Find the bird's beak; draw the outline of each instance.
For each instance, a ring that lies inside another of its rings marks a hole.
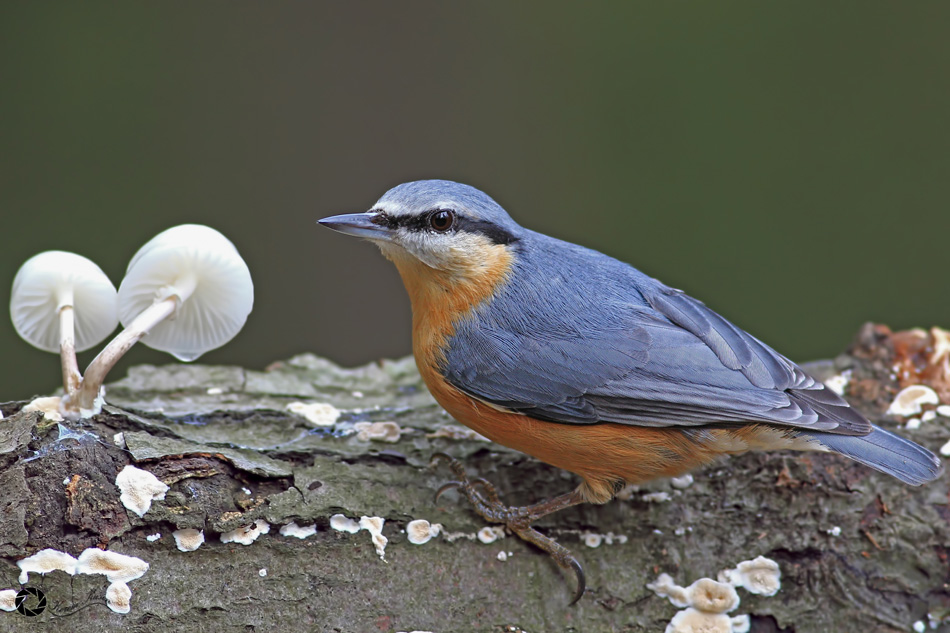
[[[376,240],[391,241],[393,233],[387,226],[374,223],[375,213],[358,213],[332,216],[318,220],[319,224],[336,231],[353,236]]]

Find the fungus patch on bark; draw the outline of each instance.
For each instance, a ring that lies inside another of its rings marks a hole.
[[[223,544],[232,542],[244,545],[249,545],[255,541],[260,535],[269,533],[271,525],[262,519],[257,519],[254,523],[248,526],[243,526],[231,531],[222,533],[220,537]]]
[[[19,581],[22,585],[28,582],[30,572],[38,573],[42,575],[59,570],[74,576],[77,572],[77,559],[64,552],[48,548],[42,550],[31,556],[17,561],[17,565],[21,570]]]
[[[205,541],[204,532],[191,528],[187,528],[173,532],[173,536],[175,540],[177,549],[183,552],[189,552],[197,550]]]
[[[144,517],[150,507],[153,500],[163,500],[169,487],[151,473],[127,464],[116,477],[115,484],[121,492],[120,500],[123,505],[140,517]]]

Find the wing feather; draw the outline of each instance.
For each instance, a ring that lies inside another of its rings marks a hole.
[[[446,348],[445,378],[463,392],[494,405],[550,421],[583,424],[606,422],[647,426],[688,426],[764,422],[838,434],[863,435],[871,431],[870,423],[839,397],[792,362],[696,300],[602,254],[537,234],[536,246],[521,253],[517,271],[489,304],[482,305],[458,324]],[[583,277],[567,275],[572,271],[586,271]]]

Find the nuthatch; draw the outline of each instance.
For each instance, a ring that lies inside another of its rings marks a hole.
[[[682,474],[725,455],[761,449],[837,452],[914,486],[933,480],[943,471],[939,459],[928,450],[876,426],[800,367],[691,297],[601,253],[520,227],[495,201],[477,189],[447,180],[409,182],[389,190],[367,213],[332,216],[319,221],[326,227],[373,241],[397,267],[413,305],[413,351],[420,373],[433,396],[455,419],[492,440],[579,475],[583,481],[574,491],[531,506],[510,509],[502,504],[488,481],[467,479],[460,463],[451,462],[459,481],[443,486],[460,488],[486,520],[503,523],[522,538],[548,551],[562,567],[574,569],[578,582],[574,602],[584,593],[584,572],[568,550],[533,529],[530,523],[549,513],[584,502],[606,503],[623,485]]]

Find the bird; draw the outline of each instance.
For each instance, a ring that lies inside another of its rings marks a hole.
[[[438,490],[459,489],[486,520],[506,525],[514,534],[548,552],[559,566],[577,575],[572,605],[581,598],[587,585],[583,568],[567,548],[531,527],[542,516],[582,503],[604,504],[626,485],[685,474],[720,458],[753,450],[821,451],[841,454],[916,487],[941,475],[942,463],[931,451],[877,426],[798,365],[687,294],[603,253],[524,228],[487,194],[471,186],[447,180],[422,180],[401,184],[387,191],[367,212],[337,215],[317,221],[326,228],[374,242],[397,268],[412,304],[412,349],[420,374],[433,397],[453,418],[487,438],[580,476],[580,485],[565,494],[524,507],[506,507],[492,484],[483,478],[469,478],[461,463],[442,453],[457,478]]]

